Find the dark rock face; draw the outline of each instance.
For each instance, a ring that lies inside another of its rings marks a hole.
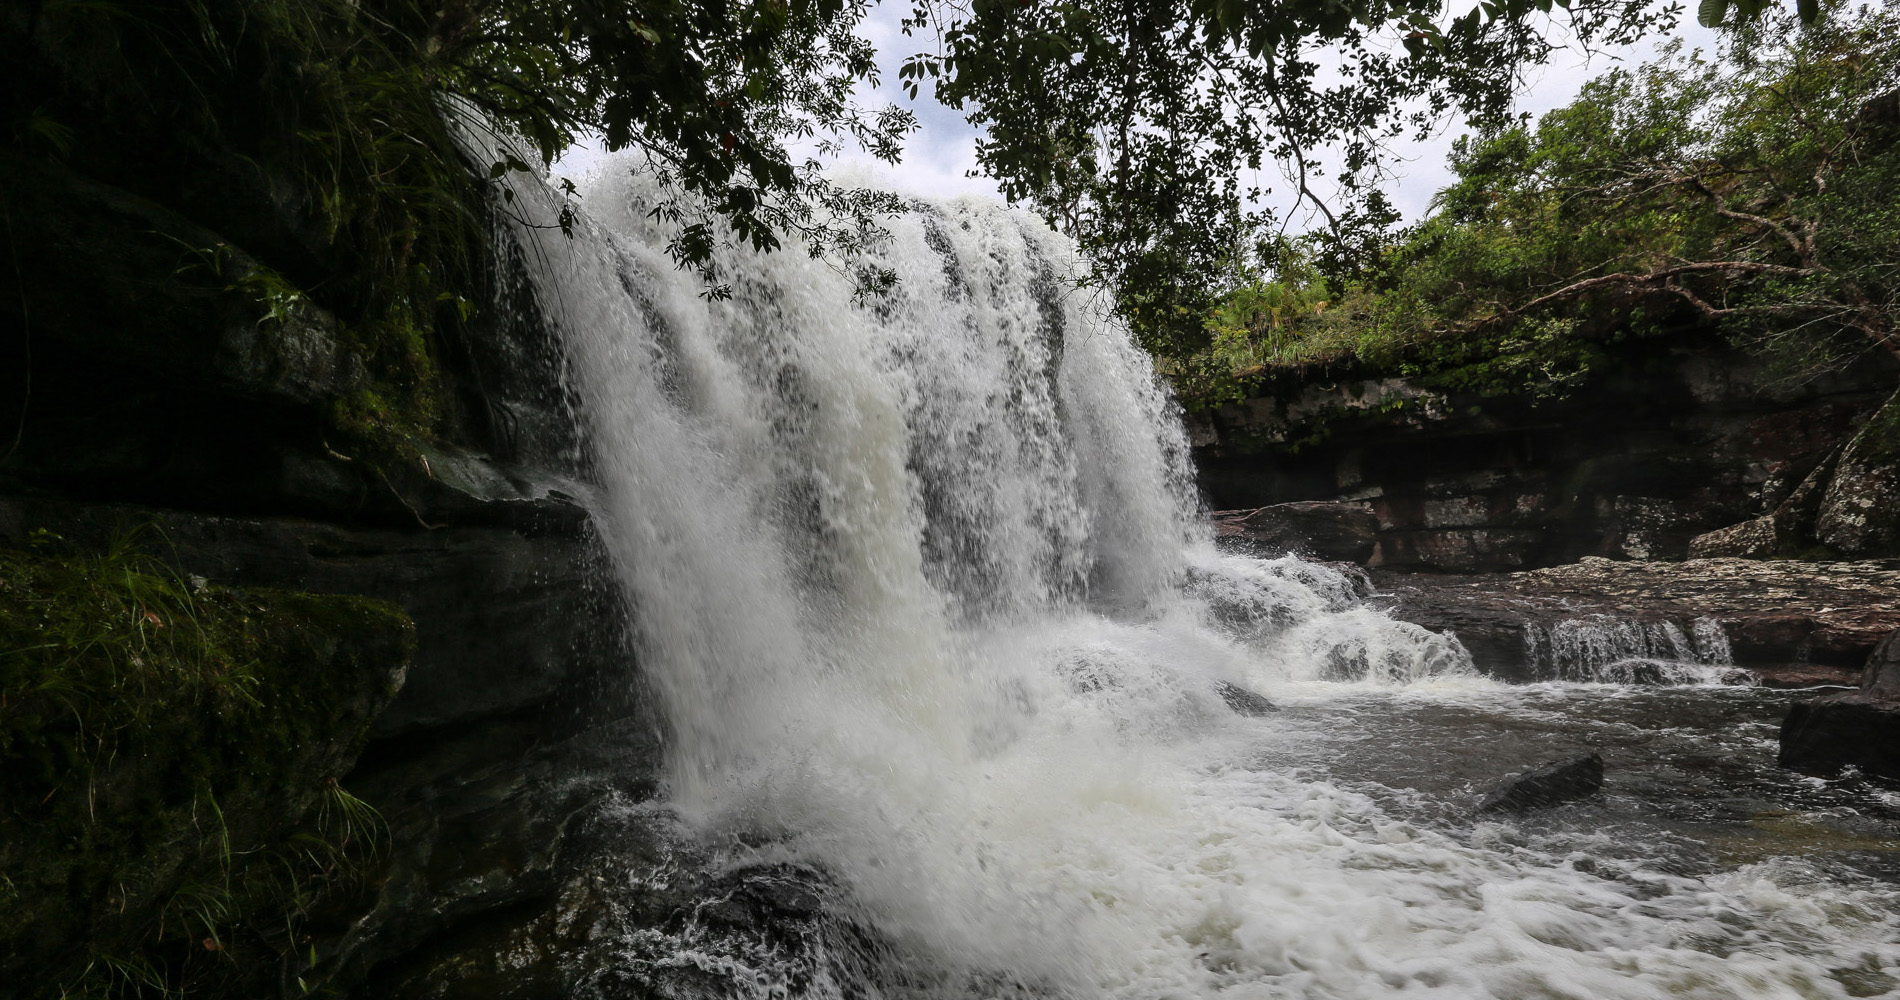
[[[291,316],[269,319],[257,298],[238,288],[247,274],[322,275],[282,240],[248,241],[274,224],[260,216],[236,235],[204,223],[199,203],[131,193],[59,165],[4,157],[10,180],[0,191],[18,245],[38,248],[0,279],[0,407],[8,426],[0,446],[0,547],[19,547],[41,529],[94,548],[123,527],[150,525],[179,569],[221,585],[383,598],[414,620],[415,651],[402,692],[365,713],[361,729],[342,729],[311,747],[341,762],[329,776],[384,814],[393,843],[364,898],[325,894],[307,932],[319,966],[302,977],[348,992],[433,941],[534,920],[557,902],[569,819],[608,798],[650,798],[661,756],[652,708],[627,650],[624,608],[582,503],[585,474],[556,347],[507,259],[497,262],[497,300],[438,353],[440,422],[406,440],[402,455],[357,454],[337,433],[337,409],[366,391],[362,360],[336,317],[308,300]],[[231,802],[233,827],[268,819],[244,802]],[[218,248],[217,273],[196,266],[204,249]]]
[[[0,552],[0,646],[9,657],[0,796],[0,998],[105,991],[110,977],[96,964],[103,953],[134,967],[160,962],[177,986],[208,995],[259,995],[273,990],[284,970],[303,966],[295,937],[312,932],[311,914],[297,898],[336,889],[349,846],[337,828],[339,777],[351,770],[372,722],[399,687],[414,644],[414,630],[399,608],[362,597],[229,588],[181,580],[156,564],[109,559],[105,570],[82,553]],[[143,617],[154,635],[148,642],[127,641],[112,622]]]
[[[629,664],[619,637],[619,602],[603,576],[605,557],[590,534],[558,530],[530,533],[479,525],[428,532],[342,526],[285,518],[231,518],[153,509],[0,498],[0,544],[22,546],[30,529],[48,529],[74,539],[102,538],[119,525],[151,523],[167,540],[181,567],[191,573],[239,585],[380,597],[404,607],[417,622],[418,650],[401,695],[375,722],[379,739],[433,726],[457,725],[541,707],[572,685],[624,673]],[[552,528],[566,529],[572,515],[557,507],[548,518]]]
[[[1241,509],[1299,501],[1365,502],[1380,521],[1372,566],[1451,573],[1488,573],[1571,563],[1586,555],[1635,560],[1680,559],[1692,554],[1691,541],[1728,528],[1693,551],[1696,556],[1790,555],[1822,545],[1851,558],[1900,555],[1900,540],[1886,512],[1900,510],[1900,468],[1859,432],[1893,392],[1900,368],[1884,357],[1799,387],[1770,390],[1757,361],[1686,330],[1679,336],[1620,345],[1610,370],[1563,400],[1467,397],[1394,378],[1341,378],[1327,371],[1285,380],[1257,398],[1190,418],[1202,490],[1214,507]],[[1735,527],[1774,513],[1777,520]]]
[[[1513,812],[1552,806],[1588,797],[1601,789],[1604,778],[1604,763],[1599,753],[1585,755],[1545,764],[1509,780],[1486,796],[1479,808],[1481,812]]]
[[[1378,538],[1379,522],[1368,505],[1361,503],[1318,502],[1297,502],[1273,505],[1248,511],[1223,511],[1212,514],[1221,537],[1246,541],[1268,553],[1290,552],[1322,560],[1364,564],[1372,557]]]
[[[1885,636],[1868,657],[1856,691],[1830,695],[1792,706],[1781,730],[1778,762],[1784,767],[1808,773],[1829,775],[1846,766],[1854,766],[1870,774],[1900,780],[1900,629]]]
[[[1807,773],[1831,776],[1845,766],[1855,766],[1869,774],[1900,780],[1900,699],[1871,697],[1862,691],[1827,696],[1793,706],[1781,729],[1778,762],[1783,767]]]
[[[1869,697],[1886,698],[1900,698],[1900,628],[1882,639],[1869,656],[1859,680],[1859,686]]]
[[[57,99],[75,139],[69,156],[37,156],[15,136],[0,143],[0,204],[16,259],[0,276],[0,547],[19,547],[40,530],[91,548],[127,526],[154,526],[165,560],[219,588],[280,588],[343,604],[389,601],[413,620],[413,658],[399,694],[312,706],[311,719],[345,715],[332,732],[289,741],[387,820],[391,843],[357,897],[332,887],[318,897],[296,955],[317,958],[299,977],[316,993],[425,995],[428,985],[383,973],[420,967],[455,941],[497,940],[580,911],[589,890],[571,865],[582,849],[579,818],[652,797],[661,756],[653,708],[629,654],[623,605],[582,503],[587,475],[560,349],[531,294],[518,248],[467,245],[471,310],[454,323],[428,302],[398,316],[377,311],[367,290],[385,282],[340,245],[309,178],[274,154],[317,119],[299,116],[294,68],[252,52],[259,64],[232,69],[289,89],[251,95],[212,131],[190,132],[146,101],[153,80],[137,35],[60,30],[32,4],[1,15],[9,106]],[[280,818],[253,798],[223,803],[234,834]],[[296,665],[316,687],[343,672],[321,642]],[[628,858],[656,852],[657,830],[623,824],[617,849]],[[44,984],[0,973],[0,997]]]
[[[1845,446],[1823,494],[1819,497],[1812,528],[1816,542],[1834,551],[1851,554],[1900,554],[1900,394],[1889,400]]]
[[[1225,704],[1237,714],[1250,717],[1262,717],[1280,710],[1271,701],[1256,692],[1231,683],[1223,681],[1216,685],[1216,692]]]

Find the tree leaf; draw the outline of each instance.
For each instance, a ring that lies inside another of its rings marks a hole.
[[[1729,5],[1729,0],[1701,0],[1698,9],[1697,19],[1699,24],[1705,27],[1717,27],[1721,25],[1726,16]]]

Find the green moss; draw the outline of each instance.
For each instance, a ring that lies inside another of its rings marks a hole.
[[[357,753],[368,724],[394,691],[413,645],[413,629],[400,609],[362,597],[234,590],[172,572],[125,537],[104,554],[63,553],[50,538],[34,552],[0,551],[0,829],[0,977],[31,996],[79,993],[134,995],[172,991],[234,996],[308,971],[302,929],[316,901],[345,883],[373,847],[374,813],[335,784]]]

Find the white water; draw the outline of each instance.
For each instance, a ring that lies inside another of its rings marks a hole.
[[[1535,678],[1576,682],[1627,684],[1754,684],[1754,674],[1736,667],[1721,621],[1707,617],[1694,620],[1688,633],[1673,621],[1644,622],[1596,615],[1544,625],[1528,622],[1524,626],[1528,675]]]
[[[1308,712],[1345,694],[1392,687],[1456,698],[1487,688],[1455,642],[1361,607],[1353,580],[1322,566],[1219,555],[1195,521],[1182,433],[1144,359],[1092,300],[1052,279],[1071,265],[1066,245],[1031,220],[978,200],[927,205],[894,222],[885,261],[901,278],[890,298],[859,305],[842,275],[795,252],[723,258],[734,299],[713,304],[664,257],[638,182],[611,166],[584,190],[591,213],[573,242],[536,230],[539,292],[569,350],[599,483],[598,515],[629,594],[641,668],[660,692],[671,726],[671,806],[710,837],[737,830],[838,879],[854,918],[907,954],[908,988],[935,994],[1154,997],[1826,997],[1846,995],[1829,968],[1900,966],[1891,895],[1813,880],[1775,861],[1704,881],[1636,871],[1605,878],[1523,846],[1436,831],[1398,817],[1357,789],[1250,765],[1291,731],[1228,711],[1216,691],[1231,681]],[[733,988],[764,997],[784,992],[765,969]]]

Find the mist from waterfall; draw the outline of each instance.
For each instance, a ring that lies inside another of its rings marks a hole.
[[[1456,698],[1491,690],[1457,642],[1367,607],[1362,579],[1322,564],[1221,553],[1197,519],[1185,434],[1149,363],[1094,293],[1075,287],[1073,248],[1030,217],[982,200],[919,202],[895,220],[876,262],[897,272],[895,289],[860,301],[848,273],[797,251],[723,253],[717,266],[733,297],[715,302],[667,257],[651,184],[612,160],[583,188],[586,209],[574,236],[524,227],[538,298],[566,347],[597,489],[593,510],[625,585],[638,669],[660,697],[669,728],[668,804],[694,830],[825,871],[842,889],[840,917],[872,929],[903,956],[870,985],[881,995],[1139,997],[1780,997],[1845,995],[1828,970],[1843,963],[1900,964],[1890,897],[1783,877],[1771,862],[1703,880],[1627,867],[1596,872],[1509,835],[1452,836],[1394,808],[1391,796],[1271,763],[1313,730],[1229,708],[1230,685],[1259,693],[1296,714],[1374,690]],[[516,180],[521,211],[552,213],[532,178]],[[756,996],[785,995],[768,970],[757,971]]]

